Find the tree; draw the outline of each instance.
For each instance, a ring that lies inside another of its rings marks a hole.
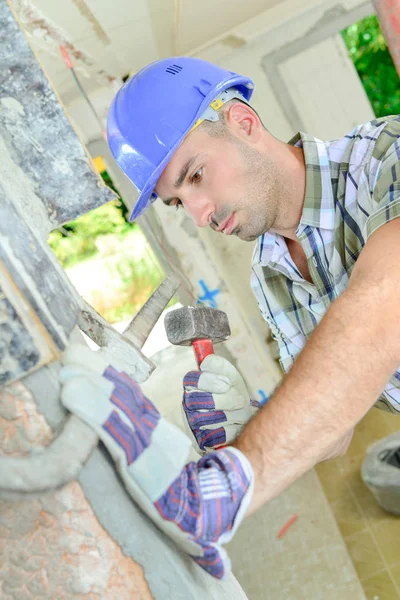
[[[136,223],[129,223],[127,216],[128,211],[122,199],[119,198],[95,209],[66,224],[61,228],[50,233],[49,244],[61,264],[65,268],[90,257],[97,253],[96,241],[98,237],[110,234],[126,234],[136,227]],[[118,194],[107,172],[105,170],[101,175],[106,184]]]
[[[400,114],[400,80],[398,76],[384,37],[377,19],[374,15],[365,18],[342,31],[342,35],[350,56],[353,61],[369,100],[377,117],[393,114]]]

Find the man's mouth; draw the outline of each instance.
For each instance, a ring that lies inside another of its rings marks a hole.
[[[235,226],[235,214],[233,213],[232,215],[219,226],[218,231],[219,231],[227,235],[231,234]]]

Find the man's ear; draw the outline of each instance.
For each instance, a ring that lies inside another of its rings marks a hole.
[[[258,141],[263,128],[260,119],[250,106],[241,102],[235,102],[226,110],[225,117],[226,123],[232,131],[234,133],[240,137],[245,137],[249,142],[249,139],[254,142]]]

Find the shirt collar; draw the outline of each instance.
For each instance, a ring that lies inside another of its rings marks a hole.
[[[334,230],[335,218],[335,209],[333,199],[333,195],[330,163],[327,144],[319,139],[305,133],[300,132],[287,143],[303,148],[306,168],[306,190],[300,226],[306,226],[317,227],[323,229]]]
[[[317,138],[299,131],[294,137],[289,140],[288,144],[298,147],[303,148],[306,170],[306,190],[301,219],[296,233],[300,237],[306,226],[316,227],[333,231],[335,220],[335,208],[333,198],[330,164],[327,144]],[[254,262],[265,265],[270,262],[276,239],[279,238],[278,234],[267,232],[258,237],[254,255]]]

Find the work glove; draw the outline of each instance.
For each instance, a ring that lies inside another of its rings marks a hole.
[[[196,450],[201,453],[229,444],[237,437],[243,427],[261,407],[260,403],[250,399],[242,377],[235,367],[223,357],[212,354],[206,357],[201,364],[199,371],[191,371],[186,374],[183,381],[184,391],[182,405],[185,429],[190,437]]]
[[[253,486],[253,470],[246,457],[238,449],[230,448],[208,454],[197,462],[187,462],[191,442],[185,434],[162,417],[150,400],[145,397],[137,383],[126,374],[104,363],[104,357],[79,345],[68,349],[65,354],[60,379],[63,385],[61,395],[64,406],[91,426],[110,452],[127,490],[135,501],[162,531],[171,538],[205,570],[216,578],[223,578],[230,570],[230,560],[222,545],[230,541],[243,518],[251,501]]]

